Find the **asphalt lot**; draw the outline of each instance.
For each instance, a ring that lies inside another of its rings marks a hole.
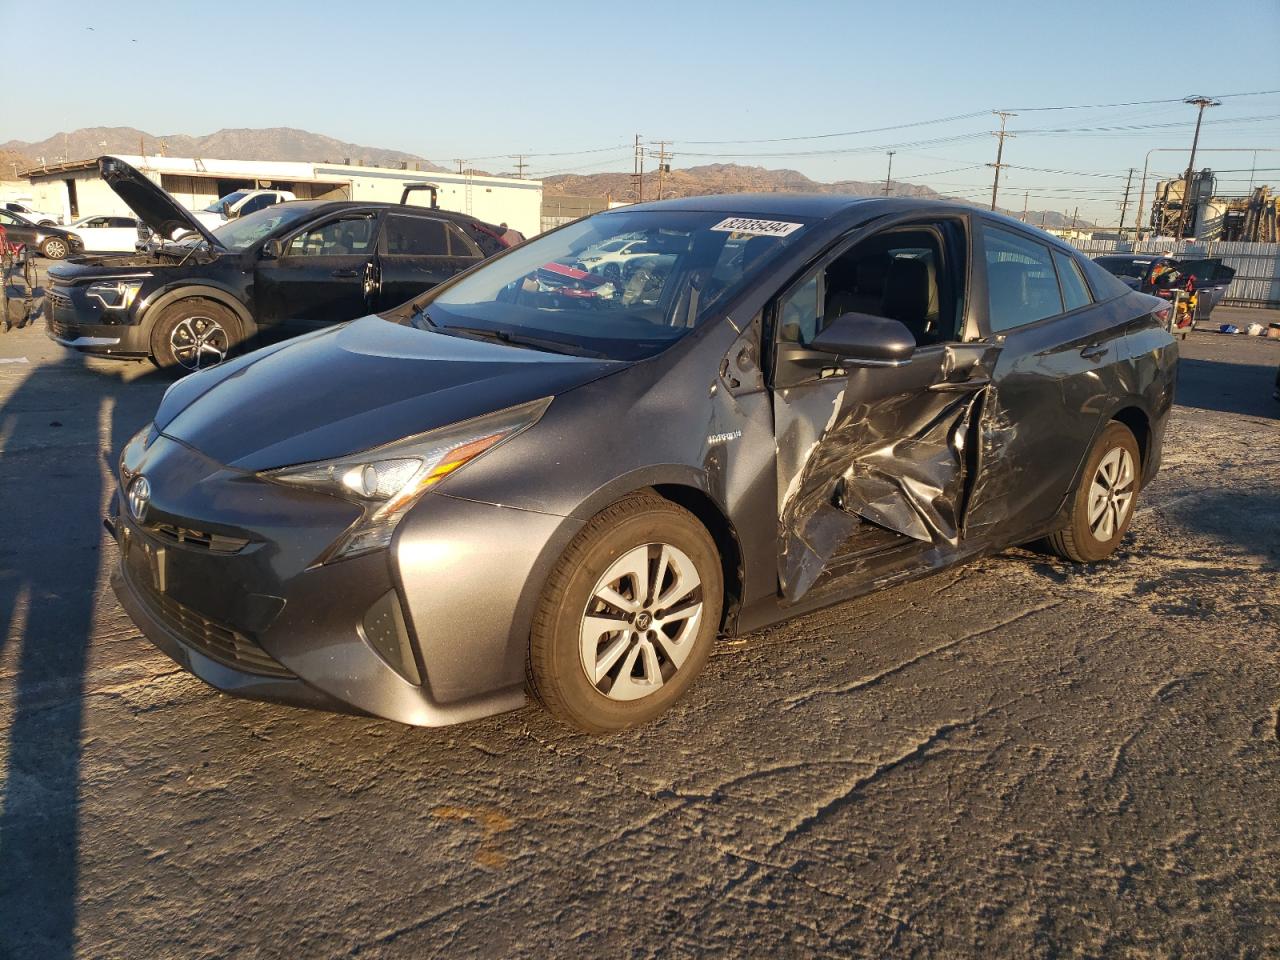
[[[653,727],[603,740],[567,733],[534,708],[457,728],[429,730],[227,699],[184,673],[140,638],[106,586],[115,549],[101,527],[111,459],[149,416],[168,382],[143,365],[79,359],[46,340],[40,323],[0,338],[0,957],[680,956],[1275,957],[1280,951],[1280,406],[1270,398],[1280,342],[1203,333],[1187,340],[1166,460],[1119,555],[1081,568],[1020,549],[722,644],[689,698]]]

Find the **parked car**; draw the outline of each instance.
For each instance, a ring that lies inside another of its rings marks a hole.
[[[171,196],[124,161],[105,157],[100,163],[103,177],[162,243],[133,256],[84,256],[49,271],[48,334],[57,342],[84,352],[150,359],[162,366],[195,371],[223,360],[235,347],[298,334],[394,307],[507,247],[498,228],[462,214],[393,204],[340,201],[297,201],[273,205],[236,219],[211,232]]]
[[[8,201],[0,201],[0,209],[13,213],[32,223],[43,226],[58,226],[62,220],[59,216],[39,211],[28,205],[25,200],[10,200]]]
[[[1094,258],[1095,262],[1133,288],[1146,293],[1157,294],[1175,284],[1185,285],[1189,279],[1196,301],[1192,321],[1208,320],[1214,308],[1222,301],[1235,275],[1235,269],[1224,265],[1221,258],[1179,259],[1156,254],[1109,254]]]
[[[655,252],[645,237],[616,239],[585,251],[579,260],[583,268],[615,281],[622,280],[625,266],[638,258],[650,256]]]
[[[65,228],[34,223],[20,215],[8,210],[0,210],[0,225],[4,226],[10,244],[24,244],[33,251],[37,251],[48,259],[60,260],[71,254],[81,253],[83,249],[80,239],[73,233]]]
[[[117,216],[91,216],[77,221],[68,228],[82,240],[84,250],[88,252],[134,252],[139,241],[139,222],[135,217]]]
[[[763,194],[689,198],[601,212],[529,241],[395,309],[247,355],[179,381],[123,453],[108,523],[121,546],[114,586],[125,608],[157,647],[210,684],[237,695],[380,715],[410,724],[450,724],[521,706],[527,690],[567,723],[590,732],[614,731],[656,718],[689,689],[719,635],[743,632],[1038,537],[1075,562],[1106,559],[1126,536],[1139,490],[1156,475],[1173,392],[1178,349],[1164,326],[1168,304],[1131,290],[1068,246],[1013,219],[964,206],[916,199]],[[657,290],[631,291],[561,270],[587,248],[637,233],[670,261]]]
[[[220,198],[201,211],[195,211],[192,216],[209,229],[214,229],[229,221],[258,211],[278,203],[293,201],[297,198],[291,191],[268,189],[240,189]]]

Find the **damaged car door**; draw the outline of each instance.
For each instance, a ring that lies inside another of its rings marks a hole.
[[[783,292],[771,307],[775,357],[772,374],[777,458],[780,586],[784,601],[797,602],[832,565],[852,556],[898,550],[910,556],[934,547],[954,548],[959,541],[970,466],[966,447],[999,346],[964,342],[968,217],[958,216],[896,224],[837,248]]]

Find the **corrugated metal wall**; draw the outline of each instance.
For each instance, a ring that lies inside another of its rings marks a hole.
[[[1226,265],[1236,270],[1236,275],[1223,300],[1228,305],[1280,308],[1280,244],[1217,241],[1169,240],[1145,240],[1136,244],[1112,240],[1081,240],[1068,242],[1091,257],[1109,253],[1157,253],[1190,258],[1221,258]]]

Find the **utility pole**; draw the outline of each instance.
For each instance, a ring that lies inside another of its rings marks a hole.
[[[658,152],[658,177],[659,175],[657,198],[659,200],[663,199],[664,193],[664,189],[665,175],[670,172],[670,167],[669,162],[671,155],[667,152],[666,147],[671,141],[662,140],[657,142]]]
[[[1125,190],[1121,206],[1120,220],[1117,232],[1121,240],[1123,240],[1123,229],[1130,193],[1132,177],[1136,168],[1130,168],[1126,182]]]
[[[890,190],[892,166],[892,159],[896,151],[890,150],[887,151],[888,161],[888,168],[885,181],[884,194],[886,197],[890,195]]]
[[[987,164],[995,169],[991,206],[992,211],[996,210],[1000,172],[1003,166],[1002,159],[1003,144],[1006,138],[1014,135],[1006,132],[1006,124],[1009,117],[1017,115],[1006,111],[993,111],[994,114],[1000,117],[1001,126],[999,132],[992,132],[998,139],[997,157],[994,164]]]
[[[1203,96],[1186,97],[1183,102],[1198,107],[1198,112],[1189,161],[1185,175],[1182,202],[1180,206],[1178,222],[1175,239],[1182,239],[1187,210],[1190,203],[1190,190],[1198,141],[1204,109],[1210,106],[1221,106],[1221,101]]]
[[[516,166],[517,170],[516,175],[518,179],[524,179],[524,174],[525,170],[528,165],[525,161],[525,155],[516,155],[512,158],[517,160]]]
[[[1071,231],[1074,232],[1076,228],[1078,219],[1078,206],[1076,206],[1073,212],[1071,226]]]
[[[643,202],[643,194],[642,190],[643,184],[643,148],[641,144],[641,135],[636,133],[634,143],[633,172],[632,176],[633,184],[633,192],[635,196],[635,203]]]
[[[1024,191],[1024,208],[1021,217],[1021,221],[1025,223],[1028,210],[1029,198],[1029,191]]]
[[[454,158],[454,161],[457,165],[457,173],[461,175],[464,173],[464,169],[465,159],[461,158]]]

